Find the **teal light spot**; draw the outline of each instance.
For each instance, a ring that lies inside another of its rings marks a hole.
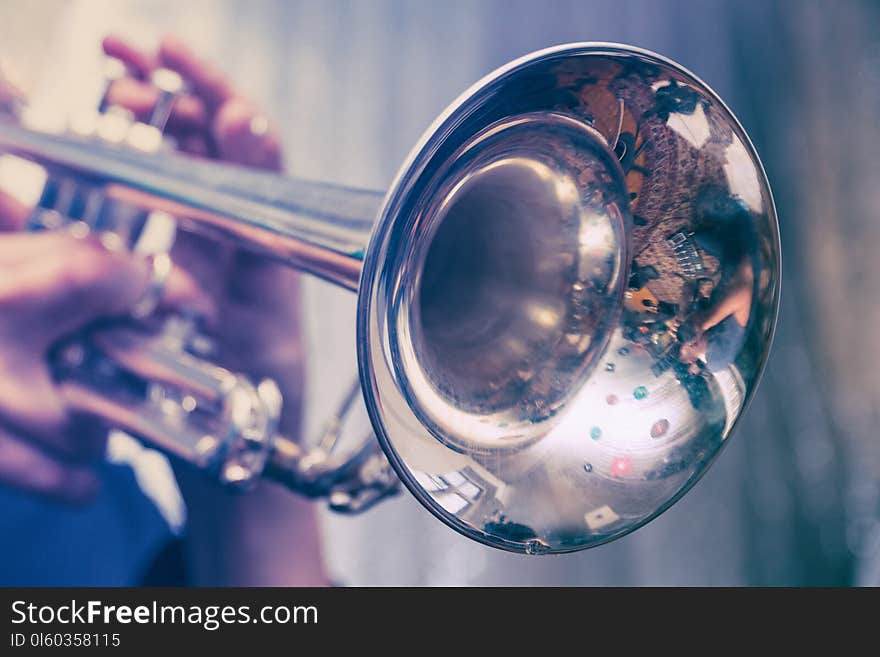
[[[633,392],[633,396],[638,400],[642,400],[648,396],[648,389],[644,386],[637,386]]]
[[[592,427],[590,430],[590,436],[595,442],[595,440],[599,440],[602,434],[601,428],[597,427]]]

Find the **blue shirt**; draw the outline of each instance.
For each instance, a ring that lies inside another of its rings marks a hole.
[[[157,554],[171,537],[170,529],[151,500],[142,493],[129,466],[105,463],[100,466],[99,475],[102,484],[96,498],[85,505],[75,506],[0,486],[0,586],[122,586],[138,584]]]

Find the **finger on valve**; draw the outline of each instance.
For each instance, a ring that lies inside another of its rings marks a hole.
[[[167,35],[162,39],[159,49],[159,60],[162,65],[180,74],[190,85],[194,91],[206,105],[209,111],[214,111],[227,101],[236,95],[233,87],[223,74],[215,67],[194,54],[190,48],[180,39],[172,35]]]
[[[144,121],[148,119],[160,98],[160,90],[149,83],[129,77],[122,77],[112,82],[107,93],[107,103],[130,110],[137,120]],[[166,128],[171,134],[178,136],[206,130],[208,126],[208,116],[203,102],[191,94],[183,93],[176,97]]]
[[[252,104],[241,98],[232,98],[219,109],[214,124],[214,138],[221,157],[226,160],[253,167],[279,171],[281,167],[281,150],[279,138],[266,117],[256,111]]]
[[[146,80],[157,65],[156,57],[136,47],[125,39],[116,35],[108,35],[103,39],[102,46],[104,53],[123,62],[131,76],[140,80]]]
[[[109,239],[91,235],[82,238],[56,233],[37,233],[12,236],[24,257],[15,257],[12,250],[0,245],[0,263],[15,263],[16,268],[13,274],[0,282],[0,308],[6,309],[8,321],[14,322],[18,329],[49,343],[71,334],[99,318],[126,316],[149,293],[154,282],[151,261],[141,255],[133,254]],[[188,271],[175,264],[164,281],[156,305],[166,311],[184,306],[208,317],[214,314],[214,304]]]

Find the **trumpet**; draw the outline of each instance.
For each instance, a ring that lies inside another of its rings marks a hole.
[[[103,136],[87,131],[57,134],[0,122],[0,150],[44,165],[55,188],[41,203],[44,228],[74,221],[94,225],[93,202],[174,217],[181,228],[229,240],[237,246],[356,292],[359,379],[318,445],[310,447],[277,431],[283,400],[272,380],[256,381],[211,363],[210,347],[191,316],[176,314],[157,332],[130,326],[102,330],[60,348],[52,364],[69,404],[237,486],[267,477],[347,512],[362,511],[403,486],[437,518],[471,539],[496,548],[530,554],[572,552],[613,540],[652,520],[689,490],[718,455],[756,388],[771,344],[779,300],[780,244],[772,195],[758,156],[741,125],[717,95],[690,71],[654,53],[620,44],[581,43],[558,46],[524,56],[487,75],[453,102],[418,141],[386,193],[364,191],[185,158],[162,147],[160,133],[179,81],[159,80],[167,94],[149,121]],[[342,454],[335,450],[340,427],[360,396],[375,433]],[[86,199],[59,207],[60,197]]]

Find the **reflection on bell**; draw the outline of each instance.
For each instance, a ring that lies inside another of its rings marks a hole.
[[[360,295],[360,356],[368,407],[385,449],[404,483],[435,515],[471,538],[498,547],[530,553],[573,551],[605,542],[635,529],[663,511],[695,483],[716,456],[754,390],[767,353],[778,302],[779,252],[776,219],[768,184],[747,136],[717,96],[692,74],[656,55],[624,47],[585,44],[551,49],[523,59],[490,76],[469,92],[412,156],[382,213],[371,245]]]

